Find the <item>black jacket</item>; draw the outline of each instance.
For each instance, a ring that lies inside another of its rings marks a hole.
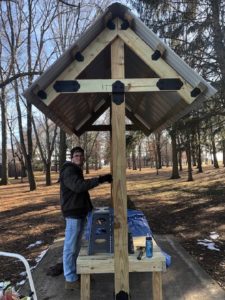
[[[88,190],[96,187],[99,183],[98,178],[95,178],[84,180],[82,169],[78,166],[70,162],[66,162],[63,166],[60,172],[60,200],[62,212],[64,217],[83,218],[87,215],[88,212],[92,210],[93,207],[90,200],[90,196]]]

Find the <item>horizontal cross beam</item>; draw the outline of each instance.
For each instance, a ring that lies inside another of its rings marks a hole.
[[[111,131],[111,125],[92,125],[85,131]],[[126,127],[126,131],[136,131],[141,130],[134,124],[127,124]]]
[[[149,92],[172,91],[176,91],[182,89],[183,83],[179,78],[130,78],[128,79],[89,79],[69,80],[63,81],[65,80],[56,81],[53,87],[57,93],[113,93],[113,84],[118,81],[124,84],[124,92]]]

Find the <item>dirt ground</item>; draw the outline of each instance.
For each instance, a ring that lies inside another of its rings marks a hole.
[[[172,234],[176,236],[182,245],[199,263],[216,282],[225,290],[225,180],[225,168],[221,167],[217,171],[211,166],[204,166],[204,173],[200,174],[193,168],[194,182],[187,182],[187,170],[180,172],[181,178],[177,180],[170,180],[171,168],[162,168],[157,176],[155,169],[146,168],[141,171],[127,171],[127,193],[137,209],[141,209],[145,213],[154,234]],[[33,268],[37,265],[38,257],[53,243],[54,239],[64,235],[64,222],[60,212],[59,199],[59,186],[56,182],[59,174],[53,173],[53,185],[49,187],[45,186],[43,173],[37,173],[36,178],[38,187],[36,191],[30,192],[27,183],[14,180],[7,186],[0,186],[0,251],[18,253],[26,257]],[[10,279],[15,285],[21,282],[25,278],[23,265],[17,260],[0,257],[0,282]],[[110,201],[110,185],[102,185],[91,191],[94,206],[108,206]],[[108,169],[103,169],[97,172],[92,170],[89,177],[108,172]],[[214,246],[215,250],[208,250],[207,246]],[[205,244],[198,244],[199,240]]]

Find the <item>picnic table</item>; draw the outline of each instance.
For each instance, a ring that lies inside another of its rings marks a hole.
[[[149,295],[149,299],[160,300],[162,299],[162,272],[166,271],[166,259],[165,255],[158,246],[153,236],[152,235],[153,247],[153,256],[149,258],[145,256],[145,252],[140,260],[137,259],[141,247],[144,248],[147,234],[140,236],[133,236],[134,253],[129,255],[129,272],[152,272],[152,286],[153,296]],[[88,250],[89,245],[87,240],[85,234],[83,235],[82,242],[81,250],[77,260],[77,273],[81,275],[81,300],[90,300],[90,283],[91,285],[90,276],[92,274],[115,273],[114,264],[114,253],[96,253],[88,255],[89,251]],[[146,218],[144,222],[146,226]],[[136,215],[132,212],[131,214]],[[149,230],[150,233],[150,227]]]

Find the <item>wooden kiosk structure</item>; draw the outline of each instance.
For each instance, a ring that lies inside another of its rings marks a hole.
[[[25,97],[68,133],[80,135],[86,131],[101,130],[111,130],[112,141],[111,145],[113,178],[112,191],[112,196],[114,211],[114,249],[113,266],[109,263],[111,271],[115,273],[115,299],[129,299],[129,271],[146,271],[137,265],[133,268],[129,261],[128,250],[127,209],[126,181],[125,130],[141,130],[147,135],[156,130],[164,128],[185,114],[197,104],[212,96],[217,91],[188,66],[126,7],[118,3],[113,3],[100,17],[79,40],[74,43],[58,60],[25,91]],[[157,300],[162,299],[161,282],[161,273],[166,265],[162,263],[160,272],[154,272],[153,279],[155,286],[153,296]],[[82,273],[81,299],[90,299],[90,274]],[[92,125],[109,106],[111,110],[111,125]],[[129,125],[125,125],[125,115],[133,122]],[[152,272],[153,264],[148,270]]]

